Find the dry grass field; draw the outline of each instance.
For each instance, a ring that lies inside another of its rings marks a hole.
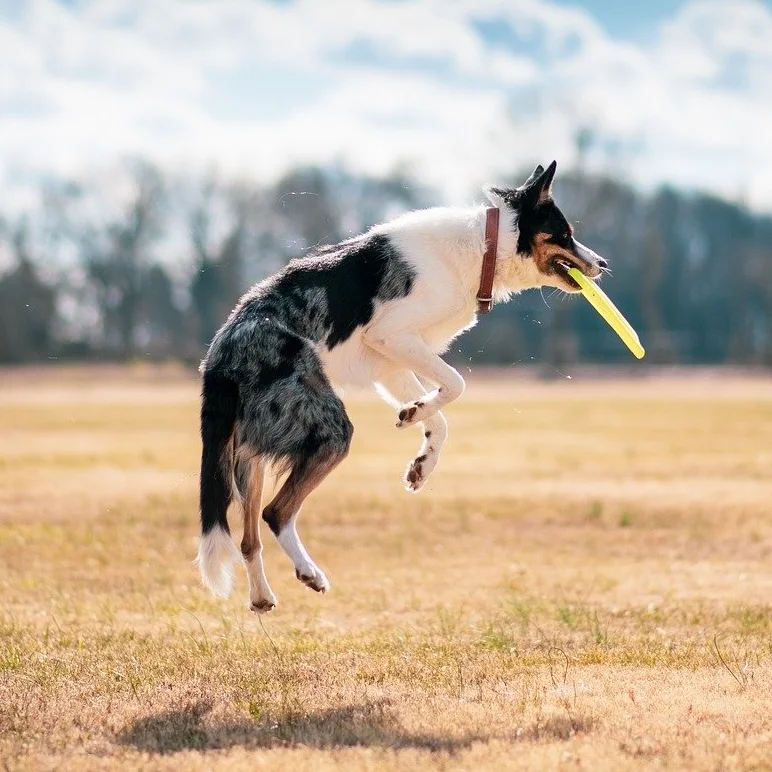
[[[221,603],[202,591],[193,565],[197,536],[197,380],[176,370],[107,369],[0,371],[0,760],[5,770],[94,769],[205,770],[772,769],[772,379],[723,376],[539,382],[511,371],[494,379],[473,379],[465,396],[446,410],[452,434],[440,465],[420,496],[404,493],[399,476],[419,444],[418,431],[396,431],[390,408],[366,394],[346,396],[356,428],[352,455],[306,504],[299,526],[311,553],[333,581],[332,593],[319,597],[297,582],[291,565],[265,528],[266,566],[280,606],[262,621],[247,611],[246,577],[240,572],[234,597]]]

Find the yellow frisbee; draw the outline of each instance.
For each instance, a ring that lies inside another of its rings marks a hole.
[[[595,309],[612,328],[635,356],[639,359],[644,357],[645,351],[636,332],[625,318],[601,288],[575,268],[567,268],[567,274],[574,279],[581,289],[582,294]]]

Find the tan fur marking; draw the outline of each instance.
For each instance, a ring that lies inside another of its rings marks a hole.
[[[554,273],[553,261],[557,257],[563,258],[571,265],[576,264],[576,257],[568,250],[564,249],[557,245],[548,241],[550,234],[544,233],[537,233],[533,247],[533,258],[539,271],[544,274],[550,275]]]
[[[318,459],[311,465],[300,465],[293,468],[289,476],[277,494],[267,507],[275,516],[275,523],[279,533],[299,510],[304,500],[335,468],[344,459],[346,454],[332,454],[324,458]]]
[[[255,553],[260,550],[261,546],[259,530],[259,524],[261,511],[262,495],[265,480],[266,464],[260,457],[254,456],[249,461],[250,469],[247,496],[244,502],[244,526],[241,550],[245,559],[248,563]]]

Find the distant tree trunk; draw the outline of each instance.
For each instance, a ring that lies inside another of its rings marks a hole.
[[[30,243],[30,224],[25,216],[10,231],[9,244],[16,263],[12,269],[0,278],[0,362],[19,362],[42,359],[51,354],[55,347],[56,290],[41,279],[33,262]]]
[[[645,323],[647,356],[651,363],[656,364],[673,363],[676,359],[671,339],[666,329],[661,309],[661,290],[664,273],[665,249],[656,222],[652,219],[648,222],[643,247],[643,256],[644,268],[641,272],[640,299],[642,315]]]
[[[56,315],[56,292],[40,280],[32,263],[28,258],[22,257],[14,269],[0,278],[0,361],[11,363],[40,360],[52,354],[55,349],[54,330]]]
[[[89,221],[71,223],[69,227],[74,241],[81,252],[88,277],[94,290],[99,308],[103,330],[103,345],[110,354],[128,358],[137,355],[138,334],[144,277],[152,264],[149,255],[152,246],[162,233],[163,221],[162,211],[163,191],[162,179],[154,168],[140,164],[133,169],[135,193],[125,209],[114,220],[100,223]]]
[[[204,185],[200,195],[200,199],[188,218],[189,234],[196,257],[196,269],[190,284],[192,307],[197,323],[197,337],[200,347],[205,348],[238,300],[244,289],[244,246],[247,220],[251,198],[250,193],[237,189],[221,189],[211,180]],[[218,208],[225,210],[223,215],[228,221],[228,226],[219,242],[213,234],[213,219]]]

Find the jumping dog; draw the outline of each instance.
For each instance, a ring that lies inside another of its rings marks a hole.
[[[441,409],[464,392],[464,378],[440,357],[455,337],[475,324],[478,313],[488,312],[493,301],[504,301],[524,289],[548,286],[575,293],[579,287],[565,272],[572,265],[591,278],[606,270],[607,262],[574,238],[572,228],[553,200],[551,187],[557,166],[555,161],[545,170],[539,165],[520,188],[486,188],[489,206],[431,209],[411,212],[339,244],[318,248],[247,291],[214,337],[202,366],[200,509],[202,532],[197,561],[203,582],[217,596],[229,595],[235,562],[246,563],[251,610],[269,612],[277,602],[265,576],[259,532],[260,515],[294,564],[297,578],[312,589],[323,593],[330,587],[327,577],[310,557],[297,534],[296,521],[303,501],[347,456],[354,428],[332,384],[375,385],[381,396],[397,410],[397,427],[419,426],[424,440],[403,476],[407,491],[419,492],[436,465],[448,432]],[[226,513],[234,494],[243,504],[244,530],[240,553],[231,537]],[[260,511],[267,465],[275,465],[287,475],[276,496]],[[426,394],[422,382],[435,387]]]

